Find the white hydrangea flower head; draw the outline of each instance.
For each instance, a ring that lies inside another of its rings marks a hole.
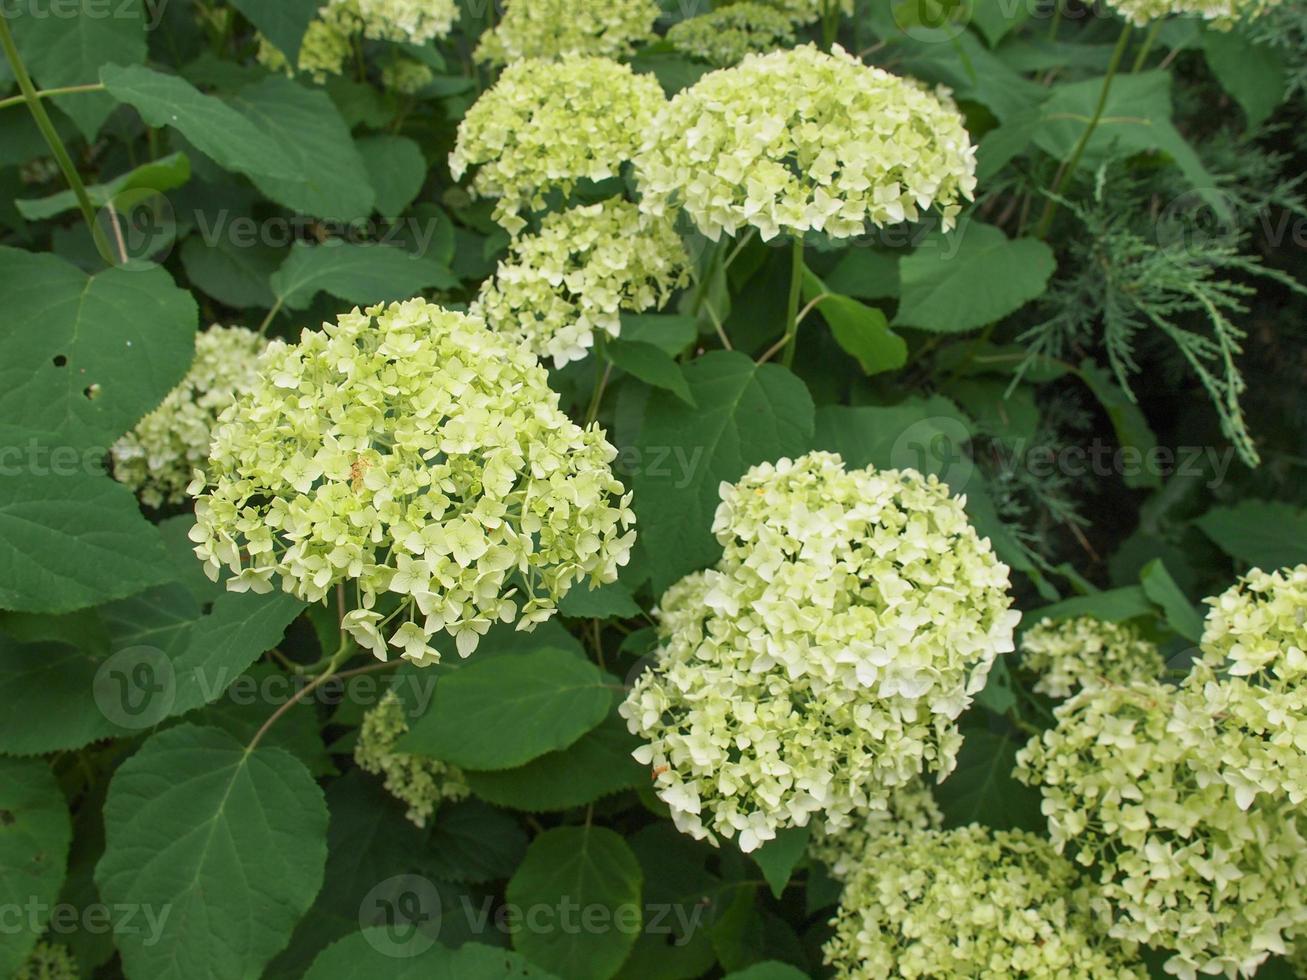
[[[295,65],[291,65],[283,52],[260,34],[256,57],[260,64],[272,71],[293,75],[298,71],[307,74],[320,84],[330,76],[342,74],[346,64],[354,54],[353,39],[363,29],[356,3],[339,3],[322,7],[307,27]]]
[[[723,484],[713,529],[725,552],[715,568],[686,576],[661,598],[657,663],[638,680],[620,709],[631,731],[647,741],[635,758],[652,766],[655,788],[682,832],[717,843],[718,837],[738,838],[742,851],[753,851],[786,827],[803,825],[822,813],[826,831],[839,832],[868,811],[887,808],[890,795],[928,770],[945,775],[953,767],[961,740],[956,720],[982,687],[996,654],[1013,650],[1012,634],[1020,613],[1009,610],[1008,570],[969,523],[961,503],[936,478],[911,471],[846,470],[838,454],[815,453],[754,467],[736,484]]]
[[[670,100],[635,159],[642,209],[657,217],[680,205],[711,241],[752,225],[766,241],[784,232],[799,234],[812,230],[840,239],[861,234],[869,224],[879,226],[917,219],[922,211],[938,205],[946,229],[953,224],[963,199],[972,197],[975,185],[975,153],[961,115],[945,90],[930,91],[918,83],[866,65],[836,46],[830,55],[809,44],[794,49],[746,56],[736,67],[711,72]]]
[[[381,69],[381,79],[385,88],[398,93],[411,95],[419,92],[434,80],[436,74],[427,64],[415,58],[400,56],[389,60]]]
[[[13,980],[79,980],[82,974],[77,961],[70,952],[67,946],[42,940],[37,943],[18,970],[13,976]]]
[[[1110,6],[1136,26],[1147,26],[1153,22],[1173,15],[1201,17],[1213,29],[1228,31],[1240,22],[1259,17],[1278,5],[1282,0],[1107,0]]]
[[[500,261],[495,276],[483,285],[473,309],[495,329],[524,341],[538,356],[551,358],[556,367],[583,358],[594,344],[595,331],[618,337],[622,311],[636,313],[662,306],[675,289],[688,283],[689,258],[671,220],[644,217],[635,205],[615,198],[600,203],[547,214],[538,233],[521,235],[511,243],[508,257]]]
[[[850,826],[832,834],[820,826],[815,828],[808,850],[810,856],[822,862],[835,880],[843,882],[862,865],[864,856],[872,841],[890,833],[939,829],[943,826],[943,815],[929,787],[923,779],[917,779],[889,793],[885,808],[856,813]]]
[[[631,159],[666,100],[658,83],[651,75],[636,75],[626,66],[600,56],[566,55],[556,61],[529,59],[513,62],[468,111],[458,128],[457,143],[448,163],[455,179],[460,179],[470,167],[477,167],[472,183],[473,193],[499,199],[494,218],[514,234],[526,225],[516,213],[527,206],[538,210],[545,206],[544,192],[555,189],[567,194],[582,180],[600,181],[617,175],[623,163]]]
[[[1192,980],[1200,973],[1252,976],[1270,953],[1284,952],[1286,940],[1307,930],[1307,842],[1301,806],[1282,792],[1263,793],[1252,789],[1266,774],[1256,742],[1231,715],[1223,684],[1179,688],[1137,681],[1133,685],[1086,690],[1056,708],[1057,726],[1031,742],[1018,754],[1017,778],[1040,787],[1052,844],[1092,870],[1113,916],[1112,936],[1175,951],[1165,966],[1169,973]]]
[[[500,23],[483,35],[474,54],[475,61],[501,65],[528,58],[550,59],[572,53],[619,59],[631,57],[637,45],[653,38],[653,26],[661,12],[657,0],[508,0]]]
[[[736,64],[750,53],[763,52],[792,45],[795,39],[792,19],[774,7],[755,2],[743,2],[720,8],[679,22],[667,30],[666,40],[681,52],[719,67],[728,67]]]
[[[805,25],[813,23],[820,19],[829,0],[756,0],[760,3],[784,14],[791,23],[798,25]],[[840,12],[848,17],[854,13],[854,0],[839,0]],[[718,7],[737,6],[741,3],[754,2],[754,0],[727,0]]]
[[[305,330],[296,346],[274,341],[261,359],[258,383],[224,412],[216,425],[208,463],[188,489],[196,498],[195,550],[212,579],[228,568],[230,591],[270,591],[275,584],[309,602],[321,601],[337,584],[354,582],[354,603],[343,624],[360,644],[385,661],[389,647],[421,666],[439,661],[432,639],[442,631],[455,639],[459,655],[468,656],[496,619],[530,629],[553,615],[558,600],[582,578],[594,584],[614,581],[635,540],[630,498],[610,467],[617,454],[596,425],[582,430],[567,417],[534,355],[480,320],[417,299],[342,315],[318,331]]]
[[[241,327],[213,326],[196,337],[196,357],[182,382],[170,392],[163,402],[110,449],[114,477],[137,492],[143,502],[152,507],[183,503],[195,469],[207,459],[212,430],[221,412],[256,384],[258,357],[268,342],[256,333]]]
[[[395,750],[396,743],[410,730],[404,703],[392,689],[364,716],[354,755],[355,761],[365,772],[383,776],[385,790],[407,806],[406,818],[419,827],[425,827],[442,802],[462,800],[470,794],[462,772],[456,767],[435,759]]]
[[[364,35],[373,39],[394,41],[420,45],[449,34],[459,15],[458,0],[329,0],[328,7],[343,7],[358,14]]]
[[[1222,595],[1206,600],[1210,606],[1201,642],[1205,663],[1232,676],[1263,679],[1268,685],[1299,685],[1307,678],[1307,564],[1268,573],[1255,568]]]
[[[1023,668],[1039,676],[1032,689],[1055,699],[1065,699],[1082,689],[1095,686],[1127,684],[1137,680],[1157,680],[1166,666],[1158,646],[1147,639],[1137,627],[1131,624],[1114,623],[1087,616],[1064,620],[1044,619],[1024,633],[1019,644]]]
[[[952,830],[911,830],[874,837],[846,884],[831,938],[824,947],[825,959],[840,980],[887,980],[891,978],[1047,978],[1051,980],[1145,980],[1146,970],[1127,964],[1130,950],[1106,936],[1106,924],[1071,863],[1060,857],[1046,841],[1021,831],[994,831],[973,825]]]

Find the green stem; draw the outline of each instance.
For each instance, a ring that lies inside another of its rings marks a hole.
[[[270,310],[261,324],[258,330],[259,335],[264,335],[277,315],[283,307],[284,301],[282,298],[277,298],[274,305]]]
[[[347,637],[334,655],[323,672],[279,707],[262,725],[246,747],[247,754],[253,751],[267,732],[282,716],[305,697],[320,687],[337,674],[341,665],[354,653],[356,648]]]
[[[1133,63],[1131,73],[1139,73],[1144,66],[1147,58],[1158,37],[1163,23],[1162,18],[1153,22],[1145,38],[1144,42]]]
[[[75,94],[101,92],[106,89],[102,82],[90,84],[70,86],[39,90],[35,94],[38,99],[44,99]],[[0,100],[0,110],[26,103],[27,97],[21,94]]]
[[[785,345],[782,360],[783,365],[788,368],[792,366],[797,345],[797,317],[804,267],[804,243],[802,235],[798,234],[793,237],[790,286],[787,304],[786,325],[784,336]]]
[[[840,10],[840,0],[824,0],[822,16],[822,50],[827,52],[831,50],[838,33]]]
[[[1051,42],[1056,42],[1058,32],[1063,14],[1063,0],[1055,0],[1054,14],[1051,21],[1047,39]]]
[[[1089,142],[1103,115],[1109,98],[1113,81],[1120,66],[1132,32],[1132,26],[1128,21],[1124,26],[1114,49],[1094,111],[1082,135],[1068,158],[1059,169],[1036,231],[1036,238],[1044,239],[1050,229],[1058,206],[1056,196],[1060,194],[1067,180],[1079,165]]]
[[[102,254],[108,256],[112,254],[103,232],[97,225],[95,209],[84,184],[64,144],[45,109],[16,46],[6,16],[0,14],[0,43],[11,66],[24,101],[65,178],[73,191],[88,227]]]

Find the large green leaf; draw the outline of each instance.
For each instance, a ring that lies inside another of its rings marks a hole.
[[[168,273],[155,266],[137,265],[108,269],[91,277],[56,256],[0,247],[0,294],[4,297],[5,313],[0,330],[5,356],[0,363],[0,445],[22,446],[34,440],[59,450],[65,463],[47,453],[44,468],[83,475],[98,473],[98,455],[156,405],[183,378],[193,358],[198,313],[194,299],[176,287]],[[23,470],[39,477],[42,471],[28,458]],[[99,454],[75,453],[74,449],[94,449]]]
[[[193,237],[185,241],[181,251],[181,259],[187,275],[194,287],[226,305],[238,309],[272,307],[276,301],[268,281],[283,262],[286,254],[285,250],[261,243],[238,245],[227,236],[222,236],[210,245],[201,237]]]
[[[292,181],[301,178],[303,161],[288,150],[284,141],[266,134],[237,111],[219,99],[202,93],[183,78],[139,66],[123,67],[108,65],[100,70],[100,77],[110,94],[119,101],[134,107],[148,125],[155,127],[169,126],[176,129],[194,146],[224,168],[262,179]]]
[[[774,897],[779,899],[787,886],[796,866],[804,858],[811,836],[811,826],[786,828],[778,832],[776,837],[751,855],[754,861],[762,871]]]
[[[600,726],[589,732],[568,748],[543,755],[519,768],[487,772],[464,771],[471,792],[490,803],[522,811],[558,811],[588,804],[602,797],[636,787],[649,779],[647,769],[634,761],[631,754],[641,742],[629,733],[624,721],[611,714]]]
[[[278,272],[271,277],[271,288],[290,309],[304,309],[322,291],[359,306],[411,298],[430,288],[451,288],[457,282],[448,269],[431,260],[392,246],[347,243],[337,240],[315,246],[297,243]]]
[[[956,770],[934,789],[935,795],[949,827],[963,826],[975,822],[997,829],[1020,829],[1038,832],[1044,829],[1038,791],[1016,781],[1012,774],[1015,767],[1015,756],[1020,747],[1010,735],[997,735],[986,730],[973,728],[965,731]]]
[[[605,348],[606,357],[616,366],[649,385],[671,392],[691,407],[696,404],[688,386],[683,371],[670,354],[654,344],[626,339],[612,341]]]
[[[396,218],[416,199],[427,177],[428,167],[419,144],[406,137],[391,135],[378,135],[359,140],[358,147],[376,194],[377,210],[384,218]]]
[[[813,431],[812,399],[802,382],[784,368],[770,364],[759,366],[742,353],[718,351],[697,358],[683,369],[697,408],[691,408],[675,396],[659,391],[650,397],[637,447],[639,461],[634,478],[635,503],[642,540],[650,555],[655,593],[660,593],[685,574],[714,562],[721,552],[711,532],[712,517],[719,502],[720,483],[737,480],[753,464],[806,452]]]
[[[507,900],[522,909],[525,921],[514,935],[514,946],[534,963],[571,980],[606,980],[616,974],[640,934],[642,921],[641,896],[643,875],[636,857],[621,836],[605,827],[557,827],[536,837],[517,872],[507,885]]]
[[[347,126],[331,99],[322,91],[312,90],[279,75],[246,87],[230,97],[229,103],[269,141],[275,143],[294,168],[292,177],[277,177],[256,172],[250,175],[256,186],[269,198],[289,208],[316,217],[350,221],[369,217],[377,200],[366,167]]]
[[[459,883],[484,883],[506,880],[520,863],[527,846],[526,834],[513,816],[477,800],[471,799],[445,805],[438,809],[425,850],[421,853],[420,866],[425,873],[443,880]]]
[[[1203,619],[1169,573],[1161,558],[1148,562],[1140,572],[1141,585],[1149,599],[1163,610],[1167,622],[1177,634],[1194,644],[1199,643],[1203,630]]]
[[[475,658],[438,681],[431,704],[399,746],[402,750],[435,757],[467,769],[494,770],[514,768],[555,750],[566,749],[603,720],[613,700],[606,676],[591,663],[565,651],[546,647],[524,653]]]
[[[117,937],[125,972],[138,980],[224,980],[259,977],[265,964],[287,944],[294,925],[311,904],[323,880],[328,815],[323,795],[302,763],[280,749],[260,747],[252,751],[218,729],[181,725],[154,736],[115,772],[104,810],[107,847],[94,875],[104,900],[155,910],[156,928]]]
[[[39,476],[26,472],[0,476],[0,567],[0,608],[33,612],[66,612],[126,596],[167,581],[173,576],[161,538],[142,516],[132,491],[108,478],[80,472],[61,476],[50,472]]]
[[[5,3],[2,13],[11,22],[19,52],[39,86],[46,89],[94,83],[103,64],[134,65],[145,62],[147,51],[147,27],[152,26],[143,0],[48,0],[42,3]],[[74,121],[88,141],[94,137],[115,106],[113,99],[101,93],[82,93],[55,98],[55,104]]]
[[[952,232],[932,234],[912,253],[900,262],[901,302],[894,324],[947,333],[962,332],[982,327],[1006,317],[1042,293],[1056,265],[1052,250],[1040,241],[1029,238],[1010,240],[999,228],[976,221],[968,221]]]
[[[166,157],[143,164],[107,182],[85,187],[93,205],[101,209],[126,192],[136,190],[153,190],[161,193],[183,186],[191,177],[190,160],[182,153],[175,153]],[[65,190],[45,198],[32,200],[18,200],[14,203],[25,219],[33,221],[51,218],[78,208],[79,204],[76,194],[71,190]]]
[[[304,976],[304,980],[375,980],[381,976],[391,980],[555,980],[553,975],[528,962],[515,952],[469,942],[454,951],[437,943],[415,955],[400,959],[386,952],[394,941],[389,927],[374,927],[341,940],[323,952]]]
[[[1270,571],[1307,562],[1307,511],[1282,502],[1246,500],[1232,506],[1213,508],[1196,520],[1199,528],[1227,554],[1249,565]]]
[[[4,926],[0,930],[0,976],[15,976],[25,958],[44,931],[65,876],[71,837],[71,826],[66,799],[48,766],[43,761],[0,758],[0,909],[7,911]]]
[[[1208,64],[1222,85],[1240,105],[1246,115],[1249,129],[1258,129],[1285,99],[1287,92],[1287,78],[1284,62],[1279,50],[1268,45],[1253,43],[1237,31],[1206,30],[1203,35],[1202,46]]]
[[[867,306],[851,297],[832,292],[813,274],[805,269],[803,284],[803,297],[826,321],[839,345],[857,360],[866,374],[871,375],[897,369],[903,366],[907,359],[907,346],[904,340],[890,330],[886,316],[880,309]]]
[[[309,26],[320,8],[320,0],[277,0],[271,3],[266,0],[231,0],[231,5],[241,12],[268,40],[284,54],[290,64],[297,64],[302,41]]]

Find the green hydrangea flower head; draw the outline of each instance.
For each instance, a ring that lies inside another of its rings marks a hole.
[[[633,54],[637,45],[653,38],[653,26],[661,12],[657,0],[508,0],[500,23],[483,35],[473,57],[479,62],[502,65],[526,58],[549,59],[571,54],[582,54],[622,60]]]
[[[635,159],[642,208],[655,217],[682,206],[701,232],[713,241],[751,225],[766,241],[784,232],[801,235],[811,229],[839,239],[860,235],[869,224],[879,226],[917,219],[922,211],[938,206],[946,229],[952,225],[964,198],[971,198],[975,185],[975,154],[961,116],[945,90],[934,91],[863,63],[837,47],[829,55],[808,44],[794,49],[746,56],[736,67],[711,72],[670,100]]]
[[[1110,6],[1136,26],[1147,26],[1153,22],[1173,15],[1198,17],[1207,22],[1208,26],[1216,30],[1229,31],[1238,23],[1259,17],[1278,5],[1282,0],[1108,0]]]
[[[77,962],[66,946],[39,940],[12,980],[77,980],[82,975]]]
[[[584,357],[593,345],[595,330],[614,337],[619,334],[621,312],[637,313],[663,305],[673,290],[688,283],[689,258],[671,221],[644,217],[635,205],[615,198],[600,203],[547,214],[538,233],[521,235],[511,243],[508,256],[499,263],[495,276],[484,283],[474,309],[496,330],[516,336],[542,358],[549,357],[557,367]]]
[[[887,980],[891,978],[1047,978],[1051,980],[1145,980],[1147,971],[1127,964],[1130,949],[1106,936],[1106,924],[1071,863],[1060,857],[1046,841],[1023,831],[995,831],[973,825],[952,830],[918,829],[874,837],[846,882],[832,937],[824,947],[825,960],[840,980]]]
[[[757,0],[757,2],[781,13],[794,25],[805,25],[814,23],[822,17],[826,4],[830,0]],[[854,12],[854,0],[839,0],[840,12],[850,17]],[[755,0],[726,0],[718,3],[719,9],[754,2]]]
[[[283,589],[309,602],[321,601],[337,584],[353,583],[353,608],[344,616],[345,629],[383,661],[390,646],[420,666],[439,662],[432,638],[443,632],[454,638],[460,655],[468,656],[496,619],[529,629],[554,615],[557,602],[577,581],[612,582],[629,555],[634,536],[630,498],[611,469],[616,452],[596,425],[582,430],[567,417],[534,355],[480,320],[417,299],[345,314],[319,331],[304,330],[297,345],[274,341],[260,361],[258,382],[219,416],[207,464],[188,489],[196,498],[195,550],[212,579],[228,568],[227,588],[234,591]]]
[[[356,12],[361,23],[363,34],[368,38],[423,45],[435,39],[447,36],[458,19],[459,11],[457,0],[329,0],[328,7],[343,7]]]
[[[114,477],[137,492],[143,502],[152,507],[183,503],[195,469],[207,459],[212,429],[220,413],[256,383],[258,357],[267,343],[259,334],[241,327],[214,326],[197,336],[195,358],[185,378],[158,406],[110,449]]]
[[[514,234],[526,226],[516,212],[524,208],[544,209],[544,192],[554,189],[568,194],[580,180],[600,181],[617,175],[623,163],[631,159],[666,100],[658,83],[651,75],[635,75],[630,68],[610,59],[583,55],[567,55],[554,62],[528,58],[509,65],[496,83],[469,109],[458,128],[457,141],[449,161],[452,175],[459,180],[470,167],[477,167],[471,186],[475,194],[499,199],[494,218]]]
[[[1113,915],[1112,936],[1173,951],[1166,972],[1191,980],[1201,973],[1252,976],[1271,952],[1284,952],[1286,940],[1307,930],[1307,841],[1301,807],[1269,777],[1260,738],[1240,724],[1230,687],[1214,682],[1177,688],[1152,681],[1083,691],[1055,709],[1058,724],[1019,752],[1016,777],[1040,788],[1052,844],[1091,870]]]
[[[1232,676],[1258,678],[1268,685],[1299,685],[1307,678],[1307,564],[1268,573],[1255,568],[1223,594],[1207,600],[1209,609],[1201,642],[1205,663]]]
[[[891,833],[939,829],[943,826],[943,814],[925,780],[917,779],[893,790],[885,802],[885,808],[856,813],[849,827],[832,833],[819,826],[814,829],[808,852],[810,856],[823,863],[834,880],[844,882],[862,865],[864,856],[873,840]]]
[[[406,817],[418,827],[425,827],[442,802],[462,800],[470,794],[463,773],[458,768],[435,759],[395,750],[396,743],[409,732],[409,721],[402,701],[392,689],[364,716],[354,755],[355,761],[365,772],[383,776],[385,790],[408,807]]]
[[[763,52],[792,45],[795,39],[792,20],[774,7],[755,2],[743,2],[720,8],[679,22],[667,30],[666,40],[681,52],[719,67],[733,66],[750,53]]]
[[[317,16],[310,22],[302,41],[296,64],[292,66],[283,52],[260,34],[256,57],[260,64],[272,71],[294,75],[297,71],[307,74],[320,84],[330,76],[342,74],[346,64],[353,55],[353,40],[362,30],[362,23],[356,3],[333,3],[319,9]]]
[[[389,90],[403,94],[411,95],[419,92],[434,80],[435,74],[432,68],[418,59],[400,55],[390,60],[382,67],[381,76],[383,85]]]
[[[1145,638],[1135,625],[1110,622],[1087,616],[1064,620],[1044,619],[1023,634],[1020,644],[1022,666],[1039,677],[1032,689],[1055,699],[1064,699],[1084,688],[1158,679],[1165,668],[1165,662],[1157,645]]]
[[[949,773],[962,740],[956,721],[983,685],[996,654],[1010,651],[1018,613],[1009,609],[1008,570],[971,526],[961,504],[936,478],[911,471],[847,470],[838,454],[812,453],[801,458],[757,465],[736,484],[723,484],[713,529],[725,552],[715,568],[687,576],[664,593],[658,610],[660,645],[654,667],[639,678],[620,709],[631,731],[646,740],[635,758],[652,766],[655,788],[682,832],[717,843],[718,837],[735,838],[746,853],[762,845],[781,828],[804,825],[821,814],[826,832],[840,832],[870,811],[888,809],[890,794],[929,771]]]

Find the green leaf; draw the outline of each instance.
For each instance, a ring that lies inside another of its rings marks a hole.
[[[935,796],[949,828],[977,822],[997,830],[1018,829],[1040,832],[1044,830],[1038,791],[1016,781],[1012,775],[1019,746],[1011,737],[973,728],[965,731],[956,770],[934,789]]]
[[[635,505],[643,542],[651,557],[655,595],[684,575],[714,562],[721,552],[711,532],[712,517],[718,504],[720,482],[738,480],[751,465],[807,451],[813,428],[813,402],[804,384],[786,369],[773,364],[758,365],[741,353],[714,351],[696,359],[683,368],[697,408],[691,408],[669,394],[657,391],[650,397],[637,446],[639,462],[634,478]]]
[[[241,12],[271,43],[283,53],[290,64],[297,64],[302,42],[308,28],[318,11],[320,0],[280,0],[270,3],[265,0],[231,0],[231,5]]]
[[[605,354],[613,364],[647,384],[671,392],[692,408],[696,403],[687,383],[685,374],[672,356],[654,344],[626,339],[613,341],[605,346]]]
[[[1023,625],[1032,625],[1046,618],[1060,620],[1088,616],[1109,622],[1120,622],[1142,616],[1151,616],[1155,614],[1155,609],[1143,589],[1137,585],[1074,597],[1039,609],[1024,616]]]
[[[966,332],[1003,319],[1043,293],[1056,266],[1052,249],[1033,238],[1010,240],[999,228],[970,220],[948,234],[935,233],[928,237],[916,251],[900,260],[901,302],[894,324],[945,333]]]
[[[201,237],[192,237],[183,244],[181,252],[182,264],[192,285],[223,304],[237,309],[270,308],[276,303],[269,282],[286,257],[286,251],[261,243],[254,243],[248,246],[238,245],[227,236],[222,236],[210,245]]]
[[[169,126],[177,130],[196,148],[223,168],[255,177],[290,181],[300,179],[302,161],[291,155],[281,141],[269,137],[233,108],[217,98],[203,94],[183,78],[139,66],[125,68],[107,64],[100,72],[100,78],[114,98],[135,108],[147,125],[154,127]]]
[[[899,268],[899,256],[888,252],[862,248],[853,248],[846,252],[825,279],[827,288],[834,292],[866,300],[872,300],[898,297],[900,293]]]
[[[1234,29],[1225,31],[1208,29],[1203,32],[1202,45],[1207,63],[1222,86],[1238,103],[1245,113],[1250,130],[1259,128],[1287,96],[1287,78],[1284,62],[1279,50],[1268,45],[1254,43]]]
[[[0,247],[0,295],[4,296],[5,312],[0,332],[5,355],[0,364],[0,444],[16,447],[37,441],[56,448],[64,462],[47,452],[42,460],[24,459],[19,467],[38,477],[47,471],[82,477],[100,472],[97,455],[73,451],[92,448],[103,456],[109,445],[157,405],[184,376],[194,356],[198,312],[194,299],[177,287],[164,269],[142,265],[112,268],[90,277],[61,258]]]
[[[805,855],[811,836],[811,826],[786,828],[778,831],[776,837],[751,855],[754,861],[762,871],[774,897],[779,899],[787,886],[795,868]]]
[[[4,4],[4,17],[11,22],[18,50],[39,87],[45,89],[95,83],[101,65],[137,65],[146,61],[148,17],[143,0],[66,0],[60,2]],[[112,99],[101,93],[81,93],[55,98],[54,105],[73,119],[84,136],[91,141],[115,107]]]
[[[669,314],[623,314],[621,318],[621,339],[655,345],[673,358],[694,342],[697,335],[697,325],[694,317]]]
[[[442,805],[437,811],[429,839],[420,858],[420,866],[424,872],[446,881],[481,883],[508,879],[521,861],[527,846],[526,835],[512,816],[476,800],[466,800],[458,803]]]
[[[328,814],[323,795],[302,763],[280,749],[261,747],[251,751],[221,730],[182,725],[153,736],[114,774],[104,809],[106,848],[94,875],[104,901],[152,909],[157,917],[154,929],[117,936],[125,973],[140,980],[195,980],[258,976],[267,962],[287,943],[294,925],[311,904],[323,880]]]
[[[632,618],[640,615],[642,611],[628,589],[618,581],[596,588],[587,588],[579,583],[570,590],[559,603],[559,613],[570,618],[591,618],[595,619]]]
[[[106,183],[88,186],[86,190],[95,208],[104,208],[125,192],[136,190],[153,190],[161,193],[183,186],[191,177],[190,159],[182,153],[175,153],[166,157],[142,165]],[[42,199],[14,201],[24,218],[31,221],[48,219],[78,208],[79,203],[73,191],[66,190]]]
[[[1267,571],[1294,566],[1307,561],[1307,511],[1282,502],[1247,500],[1229,507],[1217,507],[1204,514],[1195,523],[1224,553],[1251,566]]]
[[[326,291],[342,300],[363,307],[382,302],[409,299],[430,288],[450,288],[457,283],[449,269],[396,247],[383,245],[355,244],[334,240],[321,245],[296,244],[280,269],[271,279],[271,288],[290,309],[306,309],[320,291]]]
[[[507,884],[507,900],[540,919],[542,910],[549,914],[545,928],[538,928],[531,922],[514,933],[514,946],[534,963],[570,980],[607,980],[616,974],[638,937],[642,922],[641,894],[643,875],[636,857],[620,835],[603,827],[558,827],[535,837],[519,870]],[[603,918],[603,928],[581,927],[579,916],[584,914],[588,923]]]
[[[866,374],[872,375],[898,369],[907,362],[907,344],[889,329],[888,320],[881,310],[867,306],[850,297],[829,292],[820,279],[805,269],[803,284],[803,297],[805,302],[816,303],[815,309],[826,321],[840,347],[856,359]]]
[[[360,140],[357,145],[376,193],[377,211],[385,218],[396,218],[416,199],[427,177],[428,165],[417,142],[405,137],[390,135],[377,135]]]
[[[1034,9],[1022,3],[1010,3],[1003,0],[964,0],[965,6],[969,8],[970,22],[982,35],[989,46],[993,49],[1010,32],[1025,23],[1032,15]]]
[[[1122,478],[1126,485],[1133,488],[1147,488],[1156,489],[1161,487],[1161,476],[1156,467],[1146,465],[1157,445],[1157,440],[1138,404],[1115,381],[1112,375],[1089,360],[1081,362],[1077,374],[1089,388],[1106,412],[1122,447],[1138,459],[1138,465],[1122,466]]]
[[[727,975],[723,980],[808,980],[808,975],[791,965],[780,961],[771,960],[755,964],[743,970],[733,972]]]
[[[8,912],[4,928],[0,930],[0,976],[17,976],[23,961],[44,932],[64,880],[72,833],[68,806],[61,789],[46,763],[38,760],[19,760],[0,757],[0,907]]]
[[[398,958],[388,951],[395,943],[390,927],[377,927],[346,937],[322,952],[304,976],[304,980],[376,980],[379,976],[392,980],[556,980],[553,975],[528,962],[517,953],[470,942],[454,951],[438,943],[414,955]]]
[[[0,551],[0,607],[27,612],[66,612],[124,597],[169,580],[173,576],[161,539],[141,514],[132,491],[104,476],[21,473],[0,477],[0,539],[6,544]]]
[[[438,681],[430,707],[400,743],[401,750],[436,757],[465,769],[494,770],[515,768],[552,751],[566,748],[600,723],[607,714],[613,698],[605,676],[591,663],[565,651],[547,647],[524,653],[472,659]]]
[[[251,172],[250,177],[263,194],[290,209],[317,217],[350,221],[369,217],[377,200],[363,160],[343,119],[331,99],[322,91],[309,89],[285,77],[275,76],[243,88],[229,98],[229,104],[267,140],[275,143],[294,168],[294,176],[289,178]]]
[[[491,803],[512,809],[530,812],[558,811],[588,804],[609,795],[633,788],[648,780],[648,770],[634,761],[631,754],[641,742],[629,733],[624,721],[612,714],[600,726],[589,732],[568,748],[546,754],[518,768],[491,772],[464,771],[467,783],[474,794]]]
[[[1018,703],[1006,659],[998,656],[994,662],[985,686],[976,696],[975,700],[977,704],[999,715],[1004,715]]]
[[[1177,634],[1195,644],[1200,641],[1203,631],[1203,618],[1189,601],[1165,567],[1161,558],[1148,562],[1141,571],[1140,578],[1145,594],[1163,610],[1167,622]]]

